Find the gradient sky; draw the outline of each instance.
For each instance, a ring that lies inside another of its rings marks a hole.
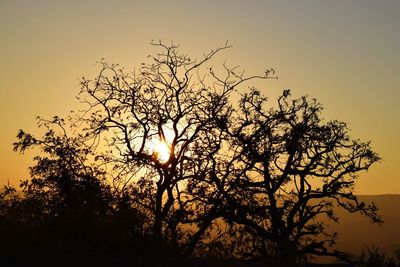
[[[128,69],[139,66],[154,49],[149,45],[151,39],[169,41],[181,44],[181,50],[196,58],[227,41],[235,47],[217,57],[213,64],[224,63],[242,66],[249,73],[263,73],[264,69],[272,67],[278,71],[279,80],[264,81],[256,84],[265,94],[273,99],[285,88],[291,88],[295,96],[307,95],[317,98],[325,107],[325,118],[347,121],[353,137],[372,141],[372,146],[384,160],[372,167],[369,172],[361,175],[355,193],[364,194],[400,193],[400,176],[398,171],[400,147],[400,89],[400,1],[297,1],[210,1],[102,1],[98,0],[86,1],[36,1],[0,0],[0,7],[0,183],[15,183],[19,180],[28,178],[27,168],[32,162],[33,152],[22,156],[11,150],[17,131],[21,128],[29,132],[37,133],[35,115],[50,117],[54,115],[66,116],[69,110],[80,108],[75,98],[79,90],[78,77],[93,77],[98,69],[96,62],[104,57],[108,62],[118,63]]]

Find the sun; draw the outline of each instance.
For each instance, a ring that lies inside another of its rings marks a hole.
[[[150,142],[150,150],[152,154],[159,162],[164,163],[168,161],[171,155],[171,146],[173,142],[174,136],[174,132],[170,129],[166,127],[162,129],[162,132],[158,134],[157,138],[152,139]]]
[[[164,141],[159,141],[159,142],[154,144],[153,147],[153,154],[156,155],[157,159],[161,162],[165,162],[168,161],[169,158],[171,153],[169,145]]]

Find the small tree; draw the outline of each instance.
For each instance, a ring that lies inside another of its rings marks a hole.
[[[100,166],[90,163],[93,153],[91,147],[87,146],[81,137],[69,137],[63,119],[55,117],[51,120],[38,119],[38,125],[46,129],[43,137],[39,138],[20,130],[17,137],[18,141],[14,143],[14,150],[22,152],[37,147],[41,153],[35,157],[35,165],[30,168],[31,179],[22,182],[20,195],[15,195],[15,189],[10,189],[3,191],[1,199],[3,216],[8,222],[1,226],[13,228],[6,239],[16,241],[15,247],[9,249],[11,253],[19,252],[40,258],[43,252],[53,255],[61,255],[66,254],[78,256],[93,254],[112,254],[124,249],[137,250],[139,246],[134,247],[134,242],[138,243],[143,234],[142,228],[143,218],[137,210],[124,207],[130,203],[117,194],[116,196],[106,180],[107,176]],[[118,231],[127,226],[123,231]]]
[[[360,257],[360,261],[358,262],[357,266],[364,267],[399,267],[400,265],[400,250],[395,250],[394,253],[395,253],[395,257],[391,257],[389,256],[383,251],[379,248],[374,246],[372,247],[368,247],[364,250],[362,252]]]
[[[222,168],[216,174],[214,179],[218,187],[223,192],[230,209],[226,220],[231,224],[238,224],[247,235],[246,244],[252,244],[250,249],[257,255],[269,255],[276,258],[281,262],[293,263],[308,255],[329,255],[342,256],[339,252],[327,249],[335,242],[336,233],[327,233],[323,216],[332,221],[338,221],[333,208],[338,206],[352,213],[356,211],[367,216],[374,222],[381,222],[374,204],[366,204],[358,200],[357,196],[353,195],[354,183],[359,172],[366,170],[380,158],[371,149],[369,143],[351,139],[345,123],[338,121],[325,122],[321,119],[322,105],[305,97],[291,100],[289,90],[285,90],[278,100],[277,107],[267,109],[267,99],[255,88],[242,96],[238,110],[225,126],[225,130],[229,136],[229,144],[231,155],[226,158]]]

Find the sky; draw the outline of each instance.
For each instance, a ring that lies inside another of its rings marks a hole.
[[[32,163],[33,153],[19,154],[11,150],[19,128],[34,133],[38,132],[35,117],[39,115],[48,118],[54,115],[67,116],[70,110],[79,110],[79,104],[75,97],[79,91],[79,78],[83,76],[92,78],[100,68],[96,63],[102,58],[131,70],[147,60],[147,55],[156,52],[150,44],[151,40],[161,40],[182,45],[180,50],[196,58],[228,41],[234,47],[217,56],[213,64],[239,65],[249,73],[262,74],[266,68],[275,68],[280,79],[258,82],[254,84],[273,101],[285,88],[290,88],[295,96],[309,95],[325,105],[324,118],[348,122],[352,137],[366,141],[370,140],[372,148],[384,159],[358,178],[355,192],[359,194],[400,194],[400,176],[397,168],[400,157],[400,104],[400,74],[400,1],[371,1],[367,0],[331,1],[254,1],[216,0],[190,1],[118,1],[92,0],[80,1],[34,0],[0,0],[0,9],[0,184],[8,183],[17,184],[19,180],[28,178],[28,168]]]

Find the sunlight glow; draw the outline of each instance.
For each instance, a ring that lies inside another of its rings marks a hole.
[[[171,145],[173,141],[174,137],[174,134],[172,130],[171,130],[167,127],[163,127],[162,132],[162,133],[163,134],[159,133],[159,138],[155,139],[156,140],[153,139],[150,145],[150,149],[153,156],[154,156],[162,163],[163,163],[167,162],[170,157],[171,153]]]
[[[159,143],[153,145],[153,154],[157,157],[160,162],[167,162],[170,156],[170,148],[168,144],[164,141],[160,141]]]

